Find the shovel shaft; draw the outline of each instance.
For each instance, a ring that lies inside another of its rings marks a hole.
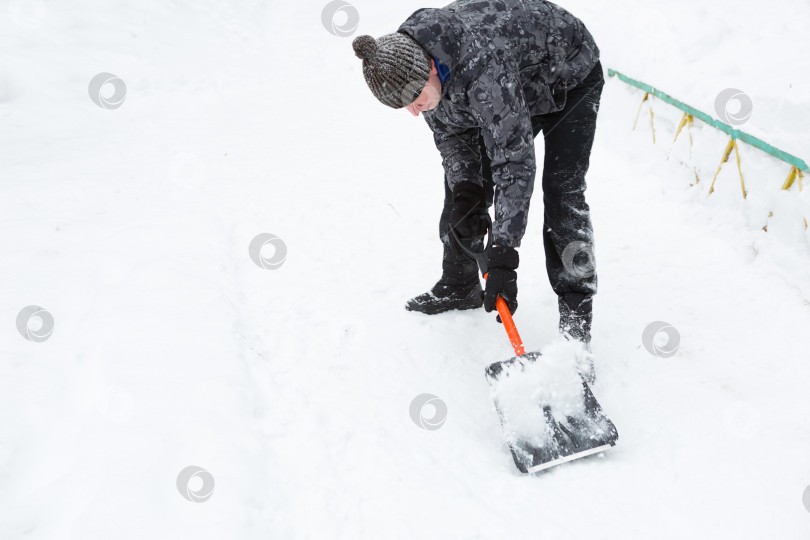
[[[520,336],[515,325],[506,302],[500,295],[497,299],[496,304],[497,309],[507,333],[516,355],[517,357],[526,353]]]
[[[506,301],[499,295],[496,302],[496,307],[502,321],[504,327],[515,352],[516,356],[520,356],[526,353],[520,336],[515,325]],[[486,280],[488,274],[484,274],[484,279]]]

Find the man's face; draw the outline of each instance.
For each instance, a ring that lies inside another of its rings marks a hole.
[[[438,71],[433,60],[431,58],[431,69],[428,81],[417,99],[411,104],[405,107],[413,116],[418,116],[420,112],[434,109],[438,104],[441,99],[441,81],[438,75]]]

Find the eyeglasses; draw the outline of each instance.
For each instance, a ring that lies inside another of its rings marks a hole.
[[[402,99],[403,105],[401,106],[406,107],[412,105],[421,95],[424,89],[425,88],[419,88],[413,91],[410,96],[406,93],[410,88],[414,84],[409,84],[401,91],[400,96]],[[383,87],[387,86],[384,82]],[[394,93],[389,93],[390,95]]]

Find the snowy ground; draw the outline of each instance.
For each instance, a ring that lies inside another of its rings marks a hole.
[[[594,390],[622,436],[611,452],[534,477],[519,476],[503,443],[482,372],[487,363],[511,356],[501,328],[483,310],[427,318],[405,312],[402,303],[438,278],[440,249],[435,233],[442,192],[440,159],[424,121],[379,105],[369,93],[350,47],[354,35],[388,33],[423,3],[354,2],[362,21],[353,36],[335,37],[320,22],[325,2],[79,1],[63,4],[14,0],[0,4],[0,236],[5,254],[0,265],[0,539],[282,538],[808,538],[810,518],[801,497],[810,480],[810,393],[810,240],[801,219],[810,215],[807,193],[779,192],[787,167],[741,144],[749,200],[742,201],[734,162],[726,163],[711,197],[706,197],[726,136],[696,125],[694,158],[702,183],[690,188],[689,152],[683,137],[665,161],[680,113],[655,101],[657,145],[652,144],[646,108],[635,133],[630,129],[642,94],[611,78],[606,83],[589,177],[599,276],[593,343],[599,378]],[[808,160],[810,156],[810,78],[806,69],[808,4],[794,1],[670,3],[580,0],[563,5],[587,22],[602,50],[602,62],[711,113],[717,92],[734,86],[751,94],[755,112],[743,129]],[[521,251],[519,327],[529,349],[541,348],[555,338],[556,304],[545,275],[541,245],[541,201],[536,201]],[[55,319],[52,337],[39,343],[23,340],[14,323],[21,308],[42,305]],[[105,111],[88,97],[88,82],[103,71],[122,78],[128,90],[121,108]],[[665,321],[679,330],[679,349],[671,358],[653,356],[641,344],[642,331],[653,321]],[[209,471],[216,484],[209,500],[196,504],[178,494],[177,475],[192,464]],[[436,430],[419,429],[408,414],[413,398],[431,392],[447,405],[447,420]],[[260,269],[247,248],[260,232],[279,236],[289,251],[276,270]]]

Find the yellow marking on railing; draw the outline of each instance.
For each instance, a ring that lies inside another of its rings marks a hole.
[[[635,121],[634,120],[633,130],[635,130],[637,125],[638,119],[640,115],[641,109],[642,107],[644,102],[648,100],[649,94],[645,92],[645,93],[639,107]]]
[[[693,167],[693,171],[696,179],[695,184],[689,184],[692,186],[699,183],[699,177],[694,163],[693,150],[693,140],[691,132],[691,128],[693,121],[693,116],[685,112],[682,117],[676,132],[673,142],[667,155],[666,160],[668,161],[673,148],[684,126],[686,126],[689,135],[690,153],[690,161]]]
[[[745,187],[743,175],[741,169],[740,157],[738,147],[735,139],[731,137],[726,148],[722,159],[715,175],[709,191],[707,197],[714,191],[714,185],[722,166],[728,159],[733,148],[735,153],[741,182],[742,193],[744,198],[747,199],[747,193]]]
[[[802,184],[803,174],[801,170],[794,166],[792,166],[789,172],[786,180],[782,187],[783,190],[788,190],[792,185],[795,179],[798,178],[798,184],[800,193],[803,188]]]
[[[638,112],[633,126],[633,130],[635,130],[637,125],[638,120],[640,116],[641,110],[645,101],[648,101],[650,94],[645,92],[645,94],[639,106]],[[650,119],[651,127],[652,131],[653,143],[655,143],[655,136],[653,118],[652,101],[650,98]]]

